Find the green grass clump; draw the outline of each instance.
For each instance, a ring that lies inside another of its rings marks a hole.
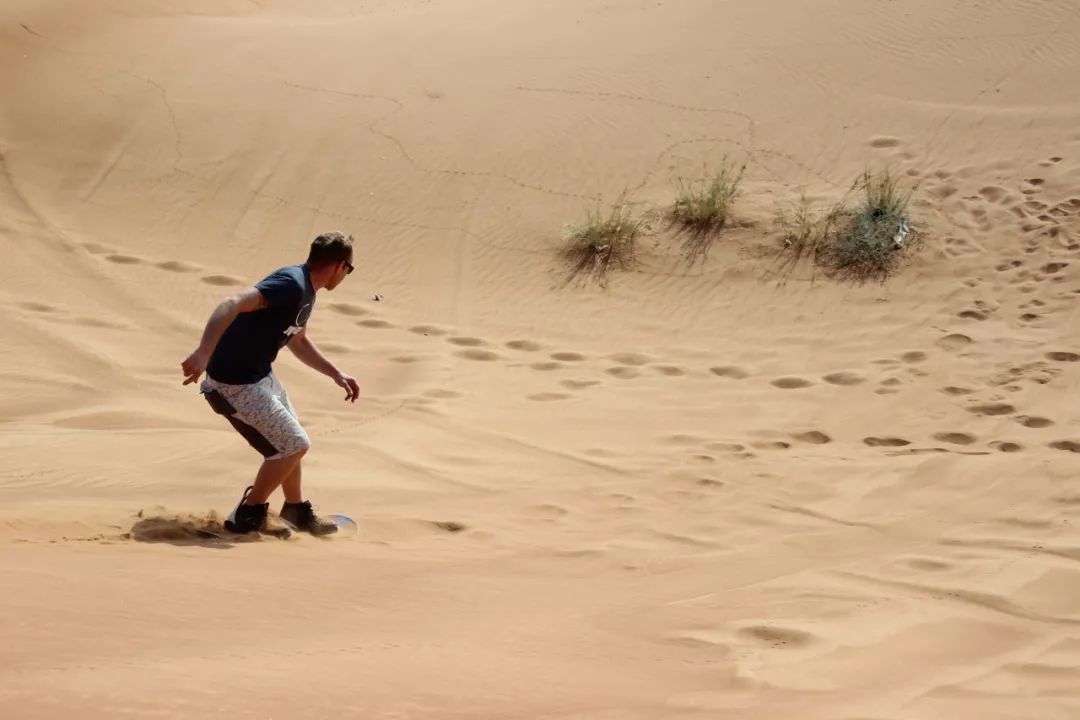
[[[911,228],[907,213],[912,191],[901,189],[896,179],[888,171],[875,175],[867,171],[853,186],[853,191],[861,191],[862,197],[853,204],[845,199],[822,214],[814,215],[805,200],[791,213],[781,215],[779,222],[784,231],[784,265],[790,268],[804,258],[809,258],[829,276],[855,282],[874,280],[883,282],[897,270],[907,250],[920,239],[919,233]]]
[[[859,183],[864,193],[863,200],[854,210],[841,215],[822,255],[823,265],[838,276],[860,281],[875,279],[883,281],[895,270],[901,258],[903,245],[898,244],[896,240],[902,224],[907,224],[906,211],[912,193],[899,190],[896,179],[886,172],[875,178],[867,171]]]
[[[798,204],[779,214],[777,221],[782,230],[783,249],[782,254],[782,268],[792,269],[806,257],[815,267],[826,246],[827,241],[843,210],[842,206],[838,204],[823,214],[815,214],[811,209],[809,201],[803,196]]]
[[[606,285],[609,272],[612,268],[627,269],[634,265],[637,240],[647,225],[647,219],[635,217],[621,198],[612,207],[610,213],[605,217],[599,208],[588,212],[585,222],[569,228],[565,236],[565,243],[560,253],[561,257],[568,267],[568,282],[575,279],[584,280],[591,276],[602,285]]]
[[[670,210],[670,219],[679,226],[683,239],[683,248],[688,260],[692,263],[706,256],[713,236],[725,226],[731,217],[731,209],[745,170],[745,164],[737,169],[731,164],[726,162],[710,179],[689,185],[681,183],[680,192]]]

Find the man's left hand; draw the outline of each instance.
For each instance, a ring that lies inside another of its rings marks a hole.
[[[341,373],[335,378],[335,382],[340,386],[346,390],[346,395],[345,400],[355,402],[359,394],[359,386],[356,379],[348,375]]]

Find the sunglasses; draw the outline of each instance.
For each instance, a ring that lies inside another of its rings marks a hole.
[[[349,262],[347,261],[342,261],[345,265],[347,269],[347,274],[351,274],[354,270],[355,269],[353,265]]]

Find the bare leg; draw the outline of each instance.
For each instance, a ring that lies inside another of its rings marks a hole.
[[[301,488],[301,468],[302,462],[298,461],[293,470],[282,482],[282,488],[285,498],[285,502],[292,504],[303,502],[303,496]]]
[[[304,452],[300,452],[283,458],[264,461],[257,474],[253,488],[245,503],[249,505],[256,505],[265,503],[273,492],[295,472],[296,479],[294,488],[299,489],[300,472],[299,468]]]

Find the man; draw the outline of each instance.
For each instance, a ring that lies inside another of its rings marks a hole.
[[[197,349],[181,363],[185,385],[198,381],[204,370],[207,375],[199,388],[213,410],[222,415],[265,458],[252,486],[247,487],[240,502],[223,523],[229,532],[246,533],[259,530],[287,535],[289,531],[267,526],[268,498],[280,485],[286,498],[279,516],[293,527],[318,535],[336,532],[334,523],[316,516],[309,501],[304,501],[301,486],[301,460],[310,447],[310,440],[272,368],[280,348],[287,345],[301,362],[324,374],[346,390],[345,400],[355,402],[360,389],[356,380],[338,370],[306,335],[306,325],[314,305],[316,292],[323,288],[332,291],[353,271],[352,237],[333,231],[314,238],[306,263],[280,268],[250,288],[222,301],[210,316]]]

